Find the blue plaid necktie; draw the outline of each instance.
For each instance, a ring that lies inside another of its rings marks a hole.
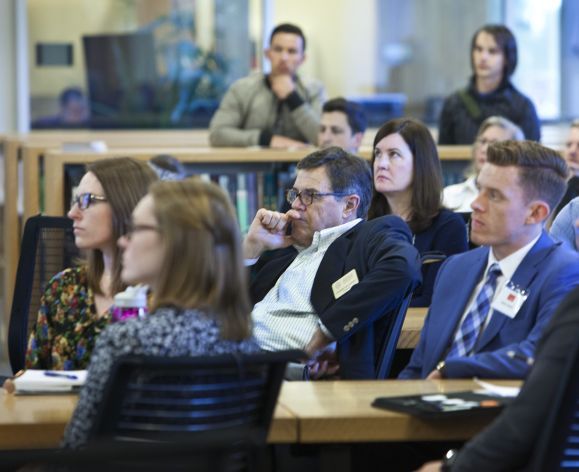
[[[502,273],[498,264],[494,262],[488,270],[486,280],[471,306],[460,327],[456,333],[450,349],[447,358],[467,356],[472,352],[490,310],[491,301],[496,288],[497,279]]]

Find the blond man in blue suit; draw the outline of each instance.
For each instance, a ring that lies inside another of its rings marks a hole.
[[[520,142],[507,141],[489,146],[488,159],[478,177],[479,197],[472,203],[471,240],[483,247],[449,258],[440,269],[435,285],[433,298],[419,342],[408,365],[400,374],[401,379],[422,378],[525,378],[541,332],[564,296],[579,284],[579,256],[553,240],[544,230],[544,223],[564,193],[567,168],[563,159],[554,151],[530,141]]]

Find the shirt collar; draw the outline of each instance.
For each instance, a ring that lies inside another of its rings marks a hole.
[[[480,93],[476,88],[476,79],[474,75],[472,75],[469,81],[468,90],[473,96],[482,98],[487,97],[492,97],[501,93],[506,89],[510,87],[511,85],[510,81],[508,77],[503,77],[503,78],[497,89],[487,93]]]
[[[302,249],[325,250],[339,237],[363,220],[359,218],[340,225],[328,228],[315,232],[313,236],[312,243],[308,248],[300,248]]]
[[[511,280],[513,275],[522,261],[541,236],[541,233],[529,243],[498,262],[492,250],[490,247],[486,271],[493,263],[497,262],[501,269],[502,274],[507,280]]]
[[[478,189],[476,185],[476,176],[470,176],[465,182],[465,186],[467,187],[474,192],[478,194]]]

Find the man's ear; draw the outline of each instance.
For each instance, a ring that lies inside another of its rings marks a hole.
[[[354,194],[346,197],[346,203],[343,211],[344,217],[348,219],[352,217],[352,215],[356,215],[358,207],[360,203],[360,197]]]
[[[271,49],[269,47],[263,50],[265,51],[263,52],[264,56],[267,60],[271,62],[271,58],[270,57],[271,53]]]
[[[533,200],[529,205],[529,212],[525,220],[525,224],[534,224],[543,223],[547,219],[551,212],[550,206],[547,202],[540,200]]]

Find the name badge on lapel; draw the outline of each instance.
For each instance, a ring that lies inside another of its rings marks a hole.
[[[529,295],[528,291],[510,282],[502,289],[494,301],[491,306],[494,310],[498,311],[510,318],[514,319],[523,304]]]
[[[349,291],[353,286],[360,282],[355,269],[353,269],[347,273],[339,279],[332,284],[332,288],[335,299],[339,298]]]

